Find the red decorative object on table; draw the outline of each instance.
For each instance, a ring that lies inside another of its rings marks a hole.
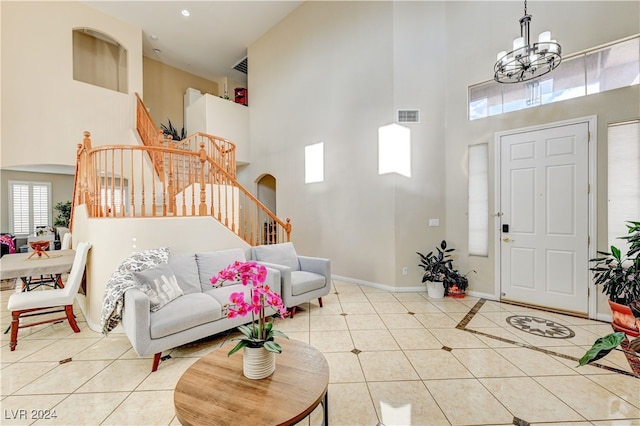
[[[42,257],[43,253],[46,257],[50,257],[49,256],[46,252],[50,245],[50,241],[49,241],[43,240],[45,241],[37,241],[29,242],[30,247],[35,251],[27,258],[29,259],[35,255],[39,256],[37,257]]]

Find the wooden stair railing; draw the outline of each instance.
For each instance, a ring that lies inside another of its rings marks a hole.
[[[86,204],[90,217],[136,217],[211,216],[251,245],[268,244],[290,241],[291,224],[289,219],[283,221],[278,218],[237,181],[234,176],[209,156],[203,141],[198,152],[157,146],[112,145],[92,148],[89,132],[85,132],[85,138],[82,145],[78,145],[78,158],[74,201],[77,205]],[[159,157],[166,158],[166,179],[160,179],[156,172],[150,169],[147,159]]]

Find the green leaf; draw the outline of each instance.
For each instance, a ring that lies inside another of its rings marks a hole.
[[[243,340],[241,340],[235,347],[228,352],[228,357],[248,345],[247,341]]]
[[[250,339],[254,337],[253,334],[253,326],[249,327],[250,326],[241,325],[237,327],[238,331],[239,331],[248,338]]]
[[[289,339],[287,335],[280,331],[273,329],[272,332],[273,336],[283,337]]]
[[[612,257],[613,256],[620,264],[621,260],[621,254],[620,250],[616,247],[615,246],[611,246]]]
[[[591,349],[590,348],[579,361],[579,367],[597,360],[605,356],[620,344],[626,337],[625,333],[621,332],[616,332],[600,338],[595,341]]]
[[[282,352],[282,350],[281,346],[277,343],[273,341],[266,341],[264,344],[264,348],[269,351],[271,352],[280,353]]]

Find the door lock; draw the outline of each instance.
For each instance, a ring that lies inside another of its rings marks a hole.
[[[504,241],[502,242],[509,242],[512,240],[508,237],[504,237],[502,240]]]

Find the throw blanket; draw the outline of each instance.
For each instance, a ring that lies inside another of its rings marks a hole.
[[[124,260],[114,272],[109,279],[106,286],[103,301],[101,313],[101,320],[102,332],[105,336],[117,326],[122,318],[122,311],[124,304],[124,292],[132,287],[141,288],[134,277],[133,272],[143,271],[167,262],[170,251],[168,247],[162,247],[158,249],[153,249],[135,253]]]

